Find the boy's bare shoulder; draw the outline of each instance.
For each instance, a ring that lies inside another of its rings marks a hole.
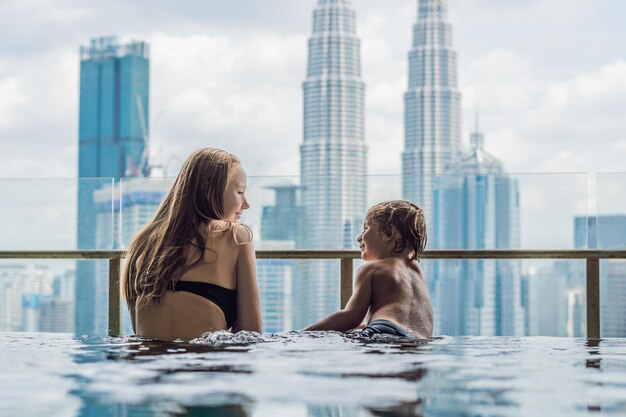
[[[362,265],[359,269],[359,274],[364,274],[372,276],[390,275],[393,274],[397,267],[397,263],[395,260],[385,259],[369,262]]]

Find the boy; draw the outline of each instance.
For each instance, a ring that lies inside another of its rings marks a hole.
[[[365,218],[364,231],[357,239],[360,245],[361,257],[366,263],[357,270],[353,294],[344,309],[334,313],[305,329],[306,330],[329,330],[346,331],[357,327],[367,314],[367,326],[359,333],[364,336],[371,336],[375,334],[387,334],[405,337],[432,338],[433,316],[428,288],[418,263],[426,244],[426,227],[423,211],[416,205],[407,201],[395,200],[377,204],[369,209]]]

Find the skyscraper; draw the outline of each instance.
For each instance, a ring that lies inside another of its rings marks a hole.
[[[53,275],[47,266],[42,266],[31,264],[18,265],[9,264],[5,265],[0,265],[0,331],[6,332],[37,330],[37,328],[29,328],[29,323],[36,320],[24,320],[24,310],[28,310],[31,305],[31,300],[38,302],[38,297],[43,296],[49,296],[53,294]]]
[[[502,164],[483,149],[483,134],[477,131],[471,135],[471,150],[454,159],[435,183],[434,194],[434,218],[438,226],[434,232],[441,249],[514,249],[519,247],[519,195],[517,181],[505,175]],[[433,270],[435,289],[433,299],[438,333],[452,335],[524,335],[524,319],[521,296],[520,260],[457,260],[438,262]]]
[[[304,135],[301,147],[301,175],[303,218],[303,227],[298,231],[297,248],[326,249],[353,247],[366,207],[366,176],[367,150],[364,139],[364,103],[365,85],[361,78],[360,42],[356,35],[356,14],[349,0],[319,0],[313,15],[313,28],[309,43],[307,78],[303,85],[304,101]],[[295,290],[294,327],[299,328],[339,307],[339,267],[336,261],[303,261],[300,268]]]
[[[418,20],[413,27],[413,44],[409,54],[409,86],[404,96],[405,108],[405,148],[402,155],[403,197],[418,204],[425,210],[428,226],[433,226],[432,216],[433,210],[433,189],[436,174],[441,174],[456,153],[460,151],[461,121],[461,94],[458,89],[457,76],[457,54],[452,48],[452,39],[451,26],[447,21],[447,6],[445,0],[419,0]],[[431,241],[430,248],[437,242]]]
[[[292,326],[293,285],[296,271],[296,262],[291,259],[257,259],[257,273],[261,298],[261,307],[263,322],[263,332],[273,333],[291,330]],[[261,221],[261,240],[256,243],[257,249],[268,250],[280,250],[293,249],[295,245],[295,239],[301,212],[297,197],[299,187],[294,185],[286,184],[266,187],[275,191],[275,205],[263,206]]]
[[[94,192],[94,200],[98,209],[96,220],[96,247],[106,247],[116,249],[126,249],[130,243],[134,235],[152,219],[171,185],[172,180],[167,178],[128,178],[119,182],[112,191],[108,186]],[[96,295],[95,302],[97,311],[105,310],[108,300],[108,265],[100,263],[95,270]],[[123,303],[122,328],[123,334],[132,334],[133,330],[124,304]],[[97,313],[96,318],[100,322],[99,326],[106,326],[107,317]],[[115,226],[110,230],[112,224]]]
[[[77,245],[79,249],[112,249],[112,247],[96,247],[96,209],[93,199],[94,193],[103,182],[89,179],[105,177],[117,181],[124,176],[140,176],[144,173],[147,163],[145,151],[145,139],[148,134],[149,106],[149,52],[147,43],[137,42],[120,45],[115,37],[93,39],[88,47],[81,47],[80,82],[79,149],[78,226]],[[77,265],[76,292],[76,333],[89,334],[106,332],[106,325],[97,315],[106,314],[104,307],[95,302],[97,285],[95,281],[95,262],[79,261]]]

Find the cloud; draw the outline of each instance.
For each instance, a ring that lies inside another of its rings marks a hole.
[[[625,140],[626,136],[621,128],[626,122],[626,62],[620,61],[608,64],[587,73],[580,73],[569,79],[555,79],[542,73],[541,65],[515,52],[496,49],[473,59],[462,77],[465,137],[471,127],[474,110],[478,109],[486,135],[486,145],[490,151],[504,160],[509,170],[517,172],[592,172],[607,169],[620,170],[623,162],[614,152],[614,147]]]
[[[0,157],[0,177],[35,177],[58,176],[71,177],[76,176],[75,168],[77,117],[78,66],[74,52],[60,48],[48,51],[44,54],[5,61],[6,69],[0,72],[0,142],[3,151]]]
[[[152,39],[152,55],[154,103],[153,110],[154,120],[152,133],[155,146],[161,146],[183,158],[194,149],[205,146],[221,147],[239,155],[248,167],[251,175],[269,175],[292,174],[297,165],[293,163],[301,140],[301,83],[303,79],[306,38],[300,35],[287,36],[255,35],[247,42],[240,42],[225,38],[208,36],[172,37],[161,34]]]
[[[150,41],[152,54],[151,129],[153,152],[160,148],[165,161],[173,154],[182,158],[199,146],[221,146],[241,155],[253,175],[297,174],[299,170],[299,148],[302,138],[302,85],[306,69],[306,42],[316,1],[272,0],[271,4],[248,0],[235,2],[195,1],[173,3],[159,0],[150,4],[150,19],[137,18],[145,14],[147,3],[60,0],[53,5],[39,0],[1,2],[0,7],[0,40],[0,55],[0,142],[4,151],[0,158],[0,177],[23,176],[76,176],[78,87],[78,46],[99,35],[119,34],[123,40],[138,39]],[[621,162],[617,156],[626,141],[623,132],[623,61],[611,58],[621,50],[609,42],[606,48],[589,47],[604,32],[620,39],[620,29],[592,20],[580,27],[581,16],[605,16],[624,7],[614,0],[602,5],[585,0],[545,2],[537,1],[460,0],[449,3],[463,96],[464,141],[473,124],[473,111],[479,109],[489,150],[505,162],[509,170],[515,171],[619,169]],[[369,169],[372,174],[400,173],[400,156],[404,145],[403,96],[406,89],[407,55],[417,12],[416,1],[390,0],[383,8],[379,0],[361,0],[353,2],[358,16],[357,31],[362,42],[363,78],[366,84],[366,139],[369,149]],[[576,28],[568,42],[554,36],[555,28]],[[593,139],[602,146],[589,145]]]

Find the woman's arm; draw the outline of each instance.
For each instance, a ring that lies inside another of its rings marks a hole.
[[[258,284],[256,272],[256,261],[253,243],[249,242],[238,246],[239,249],[237,261],[237,319],[232,331],[235,332],[242,330],[261,332],[262,328],[262,324],[260,306],[260,300]]]

